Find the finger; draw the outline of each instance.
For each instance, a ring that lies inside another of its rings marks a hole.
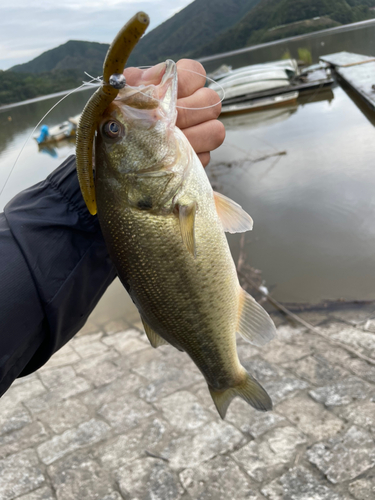
[[[192,94],[197,90],[205,85],[205,71],[203,67],[199,62],[187,59],[183,59],[177,62],[178,76],[178,97],[181,98],[186,97]],[[155,66],[144,70],[137,68],[130,67],[125,69],[124,72],[128,85],[135,86],[141,84],[147,85],[152,84],[159,84],[166,68],[166,63],[160,63]],[[194,71],[196,73],[191,73],[190,71]]]
[[[203,166],[204,167],[206,167],[208,164],[210,160],[210,153],[208,152],[203,152],[205,153],[200,153],[197,155]]]
[[[136,86],[140,80],[143,72],[140,68],[129,67],[125,69],[123,73],[126,79],[126,84],[133,86]]]
[[[191,95],[200,88],[205,86],[206,79],[206,73],[204,67],[198,61],[194,61],[189,59],[182,59],[177,62],[178,76],[178,98],[182,98]],[[189,72],[194,70],[194,73]]]
[[[178,99],[177,104],[178,107],[177,126],[181,129],[196,125],[206,121],[218,118],[221,108],[220,97],[214,90],[207,88],[200,88],[195,93],[188,97]],[[185,108],[206,108],[207,109],[182,109]]]
[[[225,138],[225,129],[223,124],[217,120],[212,120],[184,129],[183,132],[196,152],[197,153],[204,153],[208,151],[211,151],[219,147],[223,142]]]
[[[137,86],[141,84],[144,85],[148,85],[152,84],[157,85],[159,84],[165,72],[166,68],[166,63],[160,63],[147,69],[143,69],[131,67],[125,69],[124,72],[127,84],[131,86]]]

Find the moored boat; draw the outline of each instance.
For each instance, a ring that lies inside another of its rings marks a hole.
[[[215,82],[208,86],[221,94],[223,88],[225,93],[224,100],[245,96],[250,94],[290,87],[292,79],[299,73],[297,60],[292,59],[284,60],[246,66],[233,70],[229,67],[222,66],[211,75],[216,75]]]
[[[222,106],[223,112],[240,112],[247,110],[258,109],[258,105],[265,107],[279,106],[288,101],[292,92],[304,93],[309,92],[319,92],[334,83],[329,68],[324,64],[314,65],[301,70],[296,60],[290,59],[248,66],[228,71],[225,77],[220,78],[208,86],[216,91],[223,97]],[[222,74],[225,68],[221,65],[220,69]],[[281,99],[276,99],[277,95]]]
[[[34,138],[39,145],[43,144],[47,144],[57,142],[75,136],[80,116],[80,114],[70,118],[59,125],[49,127],[43,124],[38,135],[34,135]]]
[[[273,69],[283,69],[287,72],[289,76],[294,76],[299,74],[298,62],[294,59],[284,59],[286,60],[274,61],[245,66],[236,69],[232,69],[232,67],[224,64],[211,73],[206,76],[210,77],[216,81],[218,81],[229,76],[235,75],[239,73],[244,73],[248,71],[257,71]]]
[[[225,99],[228,99],[255,92],[259,92],[272,89],[276,89],[280,87],[286,87],[290,86],[290,78],[284,69],[262,68],[258,70],[252,70],[246,69],[242,72],[238,72],[222,79],[219,83],[214,83],[209,86],[220,94],[224,88],[225,95]]]

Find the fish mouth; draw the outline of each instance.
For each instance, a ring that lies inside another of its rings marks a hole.
[[[174,61],[168,60],[164,63],[165,67],[161,73],[158,82],[149,83],[146,85],[142,85],[134,87],[128,85],[119,91],[119,92],[115,99],[115,103],[120,102],[136,109],[152,110],[160,107],[167,113],[169,112],[176,99],[177,87],[177,67]]]
[[[113,119],[130,127],[134,124],[142,122],[142,129],[152,129],[161,122],[166,126],[162,128],[167,137],[174,137],[174,128],[177,116],[176,106],[177,94],[177,67],[173,60],[168,60],[164,63],[164,67],[159,79],[159,83],[149,83],[146,85],[140,85],[135,87],[128,85],[121,89],[116,97],[113,101],[107,108],[99,121],[99,127],[109,119]]]

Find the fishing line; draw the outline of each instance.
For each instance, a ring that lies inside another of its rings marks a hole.
[[[222,96],[219,102],[216,103],[212,105],[197,108],[180,106],[177,105],[176,108],[180,109],[195,110],[200,110],[209,109],[216,106],[221,103],[222,103],[225,98],[225,91],[223,87],[216,81],[206,75],[204,75],[198,72],[185,68],[178,68],[178,71],[186,71],[203,77],[213,83],[214,83],[219,86],[222,92]],[[154,66],[139,66],[136,68],[141,69],[147,69],[152,67]],[[139,92],[143,95],[150,98],[151,97],[146,94]],[[157,101],[160,102],[162,101]]]
[[[225,98],[225,89],[217,82],[211,78],[206,75],[202,75],[202,74],[189,69],[181,68],[182,71],[186,71],[200,76],[204,77],[212,83],[214,83],[219,86],[222,92],[222,96],[219,102],[212,105],[199,108],[186,107],[180,106],[176,106],[177,108],[182,109],[197,110],[208,109],[217,106],[217,105],[222,103]]]
[[[195,71],[185,68],[179,68],[178,71],[185,71],[201,76],[207,80],[219,86],[223,96],[220,101],[212,105],[197,108],[181,106],[175,106],[179,109],[196,110],[200,110],[209,109],[218,105],[224,100],[225,96],[225,91],[223,87],[219,83],[207,76]],[[103,83],[101,77],[93,77],[85,72],[85,74],[94,80],[99,83]],[[148,69],[154,66],[138,66],[137,69]],[[140,91],[138,92],[146,97],[151,98],[150,96]],[[160,100],[153,98],[155,101],[161,102]],[[127,86],[132,87],[131,84]],[[90,82],[86,82],[89,84]]]
[[[0,196],[1,196],[10,178],[19,159],[26,145],[38,127],[41,123],[56,106],[69,96],[80,89],[87,85],[90,86],[94,85],[92,81],[100,81],[100,77],[90,77],[93,79],[89,82],[85,82],[80,86],[74,89],[67,94],[63,97],[48,110],[46,114],[42,117],[26,139],[21,149],[18,154],[12,167],[7,177],[3,186],[0,191]],[[91,76],[89,75],[85,72],[86,76]]]
[[[47,117],[49,113],[65,99],[75,92],[86,86],[95,86],[103,83],[102,77],[94,77],[86,72],[84,72],[91,80],[87,82],[83,82],[83,84],[76,88],[71,91],[63,97],[48,110],[46,114],[42,117],[26,139],[18,154],[12,167],[0,191],[0,196],[1,196],[9,180],[20,157],[22,153],[28,142],[36,130],[43,120]],[[223,87],[217,82],[209,77],[198,72],[185,68],[179,68],[178,71],[186,71],[203,77],[207,80],[219,86],[222,92],[222,96],[219,102],[212,105],[201,107],[196,108],[181,106],[175,106],[179,109],[196,110],[200,110],[209,109],[218,105],[221,104],[225,97],[225,91]],[[147,69],[154,66],[139,66],[138,69]],[[151,97],[146,94],[139,92],[143,95],[150,98]]]

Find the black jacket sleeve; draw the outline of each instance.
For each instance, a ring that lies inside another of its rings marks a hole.
[[[0,396],[4,393],[16,377],[28,374],[41,366],[82,327],[103,293],[115,277],[116,273],[107,251],[96,216],[90,216],[81,195],[75,170],[75,157],[71,156],[44,181],[20,193],[8,203],[0,217]]]

